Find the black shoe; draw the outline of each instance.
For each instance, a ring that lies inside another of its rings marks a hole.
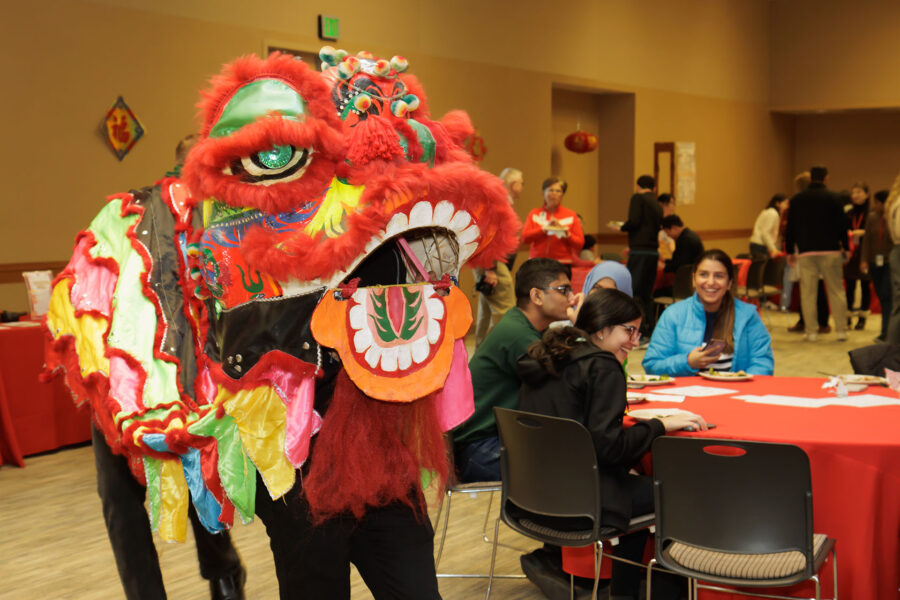
[[[242,567],[239,572],[219,578],[210,580],[210,594],[211,600],[245,600],[244,589],[244,584],[246,580],[246,570]]]
[[[541,590],[544,595],[550,600],[570,600],[570,582],[569,575],[561,570],[561,568],[551,556],[542,549],[538,549],[531,553],[522,555],[519,560],[522,570],[528,579]],[[591,597],[593,580],[575,577],[575,598],[579,600]],[[599,586],[601,591],[608,585],[608,580],[601,580]]]
[[[886,337],[884,335],[880,335],[875,338],[874,337],[874,342],[877,343],[883,343],[886,341]]]
[[[801,320],[794,325],[788,328],[789,332],[797,333],[801,333],[805,332],[805,323]]]
[[[866,318],[864,317],[859,317],[855,327],[855,330],[862,330],[865,328],[866,322]]]

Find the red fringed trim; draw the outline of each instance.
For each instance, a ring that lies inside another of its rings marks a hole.
[[[460,110],[454,110],[447,113],[440,121],[441,125],[445,128],[453,142],[458,146],[462,146],[465,139],[474,133],[474,128],[467,113]]]
[[[371,115],[367,118],[360,121],[350,131],[348,147],[346,157],[351,166],[363,166],[374,161],[396,162],[404,160],[404,153],[399,141],[398,135],[388,118],[381,116]]]
[[[368,507],[379,507],[398,501],[410,506],[421,518],[425,518],[423,498],[421,492],[421,469],[433,471],[442,491],[446,483],[449,468],[442,433],[438,424],[433,395],[411,403],[382,402],[369,398],[354,386],[345,372],[338,373],[333,397],[314,448],[310,463],[310,472],[304,481],[303,491],[309,504],[314,522],[318,523],[341,514],[350,513],[359,520]]]
[[[406,161],[410,162],[420,162],[424,155],[424,151],[419,141],[417,134],[405,119],[398,119],[393,122],[394,128],[398,134],[403,136],[407,141]]]
[[[196,144],[188,155],[183,169],[184,177],[193,195],[202,198],[213,197],[233,207],[251,207],[273,214],[291,210],[319,197],[333,178],[338,162],[343,158],[345,143],[340,129],[332,127],[326,121],[309,118],[301,122],[286,120],[270,114],[226,137],[204,139]],[[240,175],[224,175],[222,171],[234,161],[272,147],[274,145],[291,145],[299,149],[309,148],[313,150],[304,174],[297,180],[267,185],[242,182]]]

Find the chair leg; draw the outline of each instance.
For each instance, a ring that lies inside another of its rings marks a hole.
[[[838,577],[837,556],[836,547],[832,547],[833,573],[833,600],[838,600]]]
[[[448,489],[445,495],[445,501],[443,498],[442,500],[438,515],[438,521],[440,520],[441,514],[445,502],[446,500],[446,511],[444,515],[444,519],[438,548],[435,560],[435,570],[437,571],[441,559],[448,527],[452,498],[452,491]]]
[[[814,583],[815,591],[815,600],[821,600],[821,584],[818,575],[813,575],[812,579]]]
[[[499,514],[495,523],[490,566],[487,591],[486,590],[485,600],[489,600],[494,576],[495,562],[498,544],[498,539],[500,520]]]
[[[646,598],[649,600],[652,596],[651,597],[652,591],[652,571],[653,567],[657,562],[655,558],[651,558],[647,565],[646,586]]]
[[[598,600],[598,590],[600,575],[601,564],[603,553],[603,544],[602,540],[598,540],[594,546],[595,558],[594,579],[592,591],[592,600]]]
[[[485,516],[483,527],[482,537],[484,542],[489,543],[491,542],[487,535],[487,528],[491,512],[492,504],[495,492],[490,492],[489,498],[489,502]]]

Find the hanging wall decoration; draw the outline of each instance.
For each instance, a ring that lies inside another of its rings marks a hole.
[[[114,104],[107,113],[105,120],[106,138],[116,156],[121,161],[128,154],[135,144],[144,135],[144,130],[137,118],[120,95]]]
[[[564,143],[565,147],[569,150],[576,153],[587,153],[596,149],[598,145],[598,139],[596,135],[586,132],[581,130],[579,122],[576,127],[576,131],[570,134],[565,138]]]

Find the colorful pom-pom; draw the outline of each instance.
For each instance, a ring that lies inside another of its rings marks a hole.
[[[408,67],[408,61],[402,56],[397,56],[391,57],[391,64],[395,71],[399,73],[406,71]]]
[[[342,61],[348,56],[348,52],[346,50],[342,49],[338,49],[335,54],[337,62],[338,61]]]
[[[376,61],[374,68],[374,72],[376,75],[384,77],[390,74],[391,70],[391,63],[384,59],[380,59]]]
[[[348,79],[358,72],[360,67],[360,64],[358,59],[354,57],[346,57],[338,66],[337,68],[339,76],[343,79]]]
[[[331,66],[337,65],[339,61],[336,56],[337,51],[334,47],[330,46],[325,46],[320,49],[319,53],[319,57],[322,62]]]
[[[397,100],[391,103],[391,111],[394,116],[398,118],[404,117],[408,109],[408,104],[403,100]]]
[[[374,56],[371,52],[367,51],[359,51],[356,56],[361,59],[366,59],[373,60]]]
[[[408,94],[404,96],[403,100],[408,106],[408,111],[414,111],[418,108],[420,103],[419,99],[416,95],[412,94]]]
[[[361,112],[365,112],[372,106],[372,102],[371,98],[368,94],[362,93],[353,98],[353,105],[355,109]]]

